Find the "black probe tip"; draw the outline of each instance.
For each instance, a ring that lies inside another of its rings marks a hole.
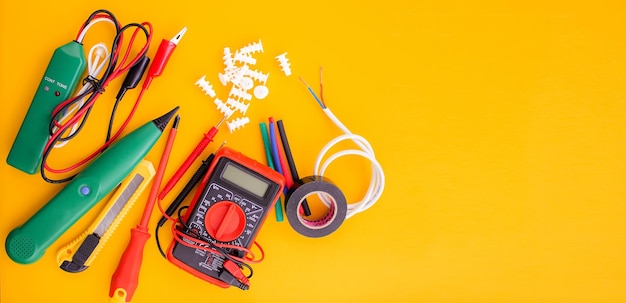
[[[177,129],[180,121],[180,115],[176,115],[176,116],[173,123],[172,128],[173,128]]]
[[[162,132],[166,127],[169,122],[177,111],[179,110],[179,106],[177,106],[169,112],[162,116],[157,118],[152,121],[158,129]]]

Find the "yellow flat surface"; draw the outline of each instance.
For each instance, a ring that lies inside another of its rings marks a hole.
[[[227,145],[265,163],[258,124],[271,116],[284,120],[300,175],[312,175],[315,159],[322,146],[340,133],[324,115],[297,76],[303,76],[317,91],[319,67],[323,65],[325,102],[350,129],[371,141],[388,181],[381,199],[370,209],[346,221],[337,232],[320,239],[304,238],[271,214],[257,238],[266,252],[265,262],[254,266],[251,290],[221,289],[186,273],[161,258],[151,237],[146,247],[135,302],[626,302],[626,81],[626,7],[618,2],[526,1],[515,4],[487,1],[433,4],[429,1],[319,1],[308,2],[252,1],[95,2],[91,1],[1,1],[0,99],[2,103],[0,155],[5,159],[54,48],[74,39],[78,29],[91,12],[102,7],[111,11],[124,23],[150,21],[155,29],[149,54],[153,56],[162,38],[169,39],[185,25],[189,28],[162,75],[152,83],[129,127],[129,131],[180,104],[181,125],[165,176],[169,178],[203,134],[221,118],[212,101],[193,83],[205,74],[224,101],[227,90],[218,83],[224,46],[234,50],[261,39],[265,52],[256,56],[259,70],[270,73],[268,99],[253,101],[247,114],[251,124],[230,135],[225,125],[202,158],[227,139]],[[10,261],[3,248],[0,254],[1,302],[107,302],[111,275],[143,210],[147,190],[87,271],[73,275],[56,268],[55,252],[83,231],[104,204],[97,205],[50,247],[44,256],[34,264],[20,265]],[[7,234],[28,219],[62,188],[7,166],[0,164],[0,233],[3,245]],[[54,160],[59,166],[75,162],[103,142],[108,118],[121,78],[111,84],[96,104],[85,129],[68,148],[55,152]],[[358,200],[367,187],[369,166],[362,158],[344,158],[335,163],[326,174],[342,188],[350,201]],[[294,75],[285,77],[273,57],[287,51]],[[137,96],[138,90],[128,92],[119,111],[119,122]],[[111,42],[112,37],[104,25],[87,40]],[[165,142],[164,136],[146,158],[157,165]],[[171,237],[164,228],[162,237],[166,243]],[[151,232],[159,215],[153,212]]]

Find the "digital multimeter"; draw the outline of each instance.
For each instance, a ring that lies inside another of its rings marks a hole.
[[[234,245],[239,247],[250,248],[267,215],[273,207],[283,190],[284,184],[283,176],[266,166],[228,147],[224,147],[217,152],[211,166],[201,182],[197,192],[187,211],[182,219],[191,230],[213,243]],[[191,238],[179,239],[175,238],[168,250],[167,259],[182,269],[204,280],[221,287],[226,288],[232,286],[219,278],[224,270],[225,256],[218,254],[184,245],[178,242],[183,241],[193,245],[202,245]],[[225,249],[228,253],[240,258],[244,257],[242,251]]]

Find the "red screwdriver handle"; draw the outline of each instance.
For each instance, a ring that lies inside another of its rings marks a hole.
[[[213,140],[218,131],[217,127],[212,127],[203,137],[202,139],[189,155],[187,158],[170,179],[164,187],[158,197],[162,201],[165,197],[178,182],[193,163]]]
[[[122,255],[117,268],[112,277],[110,288],[109,297],[116,300],[118,302],[130,302],[138,285],[139,274],[141,266],[145,244],[150,237],[147,227],[139,226],[135,228],[131,229],[131,236],[130,241],[126,249]]]

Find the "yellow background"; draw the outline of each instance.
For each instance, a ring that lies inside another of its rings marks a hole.
[[[257,57],[261,71],[270,72],[268,99],[253,102],[247,114],[252,123],[231,135],[224,126],[203,157],[226,139],[228,145],[264,163],[258,123],[272,116],[284,120],[301,176],[311,175],[316,155],[325,142],[340,134],[320,110],[296,76],[302,76],[317,90],[318,68],[323,65],[326,102],[351,130],[369,139],[388,178],[383,196],[373,208],[344,222],[339,230],[326,238],[312,239],[298,235],[286,222],[278,223],[271,214],[257,239],[266,251],[266,260],[255,267],[251,290],[221,289],[196,278],[160,258],[152,238],[146,246],[140,280],[133,302],[522,302],[626,302],[626,38],[626,7],[609,2],[525,1],[521,4],[504,4],[499,1],[474,1],[434,4],[427,1],[198,1],[192,4],[185,1],[6,1],[1,2],[0,98],[2,105],[0,155],[5,159],[53,49],[73,39],[81,24],[94,9],[109,8],[123,23],[150,21],[155,29],[150,52],[153,56],[161,39],[169,39],[185,25],[189,28],[161,77],[154,80],[128,130],[134,128],[180,104],[181,124],[166,174],[167,179],[200,138],[220,118],[211,101],[193,82],[205,74],[222,96],[227,91],[217,81],[223,47],[235,49],[262,38],[265,52]],[[129,229],[137,224],[147,195],[147,190],[89,269],[77,275],[64,272],[55,266],[55,251],[81,233],[97,213],[100,203],[53,244],[38,262],[26,266],[11,262],[2,248],[0,268],[2,302],[106,302],[110,279],[129,237]],[[61,188],[2,164],[1,168],[0,227],[3,242],[9,231],[24,222]],[[54,155],[59,166],[77,160],[101,143],[119,80],[111,84],[95,106],[88,126],[74,143]],[[349,158],[336,162],[328,173],[354,202],[365,190],[369,168],[365,160]],[[294,75],[285,78],[272,57],[287,51]],[[124,116],[138,91],[128,92],[118,117]],[[160,140],[147,158],[157,164],[165,139]],[[100,37],[108,42],[113,38],[103,25]],[[151,231],[159,215],[154,211]]]

